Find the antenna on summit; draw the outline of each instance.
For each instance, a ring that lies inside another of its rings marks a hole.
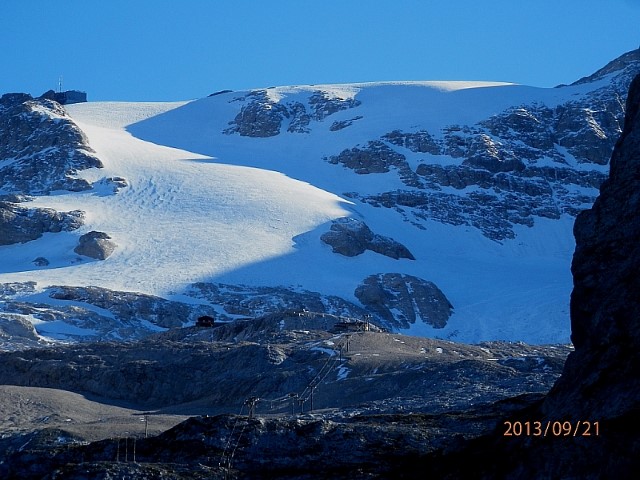
[[[61,93],[62,93],[63,80],[63,76],[61,75],[60,74],[58,85],[58,92]]]

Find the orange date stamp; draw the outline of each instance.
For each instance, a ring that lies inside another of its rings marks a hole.
[[[509,437],[521,437],[525,436],[532,437],[587,437],[600,435],[600,425],[598,421],[554,421],[549,420],[545,421],[504,421],[503,425],[505,429],[502,436]]]

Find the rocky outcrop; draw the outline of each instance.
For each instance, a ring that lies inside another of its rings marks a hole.
[[[322,328],[323,322],[284,313],[246,321],[234,322],[207,329],[192,327],[171,330],[136,341],[79,343],[0,353],[0,385],[36,386],[88,393],[107,399],[126,401],[149,408],[168,408],[196,401],[207,411],[215,413],[237,410],[249,396],[255,395],[262,399],[257,408],[259,414],[291,414],[292,392],[297,392],[304,405],[296,405],[296,410],[338,408],[375,413],[409,410],[433,413],[467,407],[470,402],[489,402],[528,392],[545,393],[558,376],[568,351],[566,347],[538,347],[497,342],[472,345],[454,344],[448,341],[371,331],[339,336]],[[316,386],[312,407],[307,387],[319,375],[325,375]]]
[[[44,233],[74,230],[83,225],[84,215],[81,211],[61,212],[43,208],[28,208],[18,204],[30,200],[29,195],[47,195],[54,191],[81,191],[91,189],[91,184],[77,176],[79,171],[91,168],[101,168],[102,164],[88,144],[87,139],[58,102],[46,95],[35,100],[28,94],[5,94],[0,99],[0,191],[7,193],[0,198],[0,245],[5,245],[30,241],[41,237]]]
[[[396,259],[405,258],[413,260],[415,259],[411,253],[405,246],[390,238],[373,233],[369,227],[363,222],[357,219],[349,217],[343,217],[333,221],[329,232],[324,233],[321,237],[321,240],[332,247],[334,253],[338,253],[342,255],[351,257],[359,255],[368,250]]]
[[[333,122],[329,129],[331,131],[338,131],[348,127],[352,125],[354,122],[363,118],[362,116],[357,116],[350,119],[346,120],[337,121]]]
[[[40,238],[45,233],[54,233],[74,230],[83,225],[84,215],[82,211],[58,212],[52,209],[40,208],[27,208],[15,203],[0,201],[0,245],[9,245],[19,243],[23,243]]]
[[[98,287],[80,287],[58,286],[49,289],[49,296],[54,299],[72,302],[80,302],[95,306],[110,312],[120,321],[126,324],[138,322],[147,322],[151,325],[163,328],[175,328],[194,321],[198,316],[206,314],[212,316],[216,315],[212,307],[189,304],[167,300],[156,296],[132,292],[116,291]]]
[[[109,235],[103,232],[92,231],[82,235],[79,239],[79,244],[73,249],[77,254],[100,260],[104,260],[110,256],[115,250],[117,246],[111,239]]]
[[[233,121],[228,124],[232,125],[224,132],[230,134],[236,133],[242,136],[253,137],[271,137],[279,134],[282,122],[286,118],[290,116],[289,112],[285,107],[274,102],[270,101],[266,91],[255,91],[240,99],[251,98],[250,102],[243,106]]]
[[[340,154],[328,158],[327,161],[332,164],[341,164],[359,174],[385,173],[390,171],[391,167],[401,168],[406,166],[406,158],[401,154],[395,151],[381,141],[372,141],[362,148],[358,147],[342,151]]]
[[[429,153],[435,155],[441,154],[441,150],[440,146],[429,133],[428,131],[422,130],[411,133],[406,133],[399,130],[395,130],[381,137],[382,139],[394,145],[406,148],[417,153]]]
[[[395,328],[406,329],[416,322],[421,321],[435,328],[443,328],[446,324],[453,311],[453,307],[441,290],[433,283],[413,276],[394,273],[388,273],[367,277],[354,293],[362,304]]]
[[[91,185],[85,180],[77,177],[77,172],[90,168],[101,168],[102,164],[92,151],[84,134],[71,119],[60,104],[52,100],[44,99],[33,99],[27,94],[5,94],[0,99],[0,178],[0,188],[9,193],[32,194],[47,194],[56,190],[80,191],[90,189]]]
[[[325,295],[315,292],[284,287],[271,287],[198,282],[192,285],[185,293],[190,296],[200,300],[204,300],[214,305],[219,305],[225,313],[217,313],[216,319],[226,321],[244,317],[258,317],[284,311],[305,311],[330,314],[362,319],[369,312],[358,306],[337,296]]]
[[[241,109],[224,133],[252,137],[271,137],[279,134],[284,126],[289,133],[308,133],[311,121],[320,121],[337,112],[358,106],[360,102],[354,99],[345,99],[333,97],[322,91],[316,91],[310,96],[306,105],[298,101],[282,102],[273,99],[269,94],[269,90],[256,90],[243,97],[237,98],[231,101],[245,102]]]
[[[640,49],[628,52],[613,60],[593,74],[583,78],[573,83],[572,85],[578,85],[585,84],[600,80],[612,74],[615,74],[621,71],[625,71],[629,75],[633,76],[637,69],[637,66],[640,61]]]
[[[380,174],[397,175],[407,188],[364,195],[356,192],[343,193],[351,198],[376,206],[395,209],[410,223],[422,228],[425,220],[433,220],[452,225],[468,225],[477,228],[487,237],[497,241],[514,238],[517,225],[533,226],[537,217],[556,219],[563,215],[573,216],[591,206],[606,175],[602,167],[608,163],[615,142],[621,131],[625,111],[624,102],[631,79],[640,72],[640,55],[639,50],[624,55],[597,73],[576,83],[596,82],[607,75],[608,81],[557,105],[537,103],[515,105],[474,124],[464,125],[452,124],[434,132],[418,127],[413,131],[396,130],[326,157],[327,162],[348,168],[359,174]],[[432,156],[450,157],[445,164],[433,160]]]
[[[33,324],[26,320],[22,316],[7,314],[0,314],[0,339],[4,340],[5,339],[15,337],[19,337],[22,339],[37,340],[38,336]]]
[[[15,283],[11,284],[0,284],[0,330],[4,330],[5,336],[0,333],[0,350],[17,350],[48,345],[53,341],[80,342],[136,340],[167,329],[181,327],[186,324],[192,324],[202,315],[216,316],[215,308],[211,306],[177,302],[146,294],[117,291],[96,287],[53,286],[36,293],[35,283]],[[30,334],[32,322],[38,334],[37,339]],[[43,303],[42,295],[52,298],[51,303]],[[28,330],[21,329],[20,325],[28,326]]]

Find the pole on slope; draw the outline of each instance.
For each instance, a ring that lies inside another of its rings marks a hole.
[[[249,419],[252,419],[254,415],[255,411],[256,403],[258,402],[259,398],[254,396],[252,396],[245,401],[245,403],[248,407],[249,411],[248,416]]]

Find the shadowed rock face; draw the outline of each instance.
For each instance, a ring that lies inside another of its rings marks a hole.
[[[47,208],[27,208],[11,202],[0,201],[0,245],[9,245],[17,243],[24,243],[39,238],[46,232],[72,231],[78,228],[84,223],[84,213],[78,210],[67,212],[60,212]]]
[[[373,233],[369,227],[362,221],[348,217],[344,217],[333,221],[329,232],[324,233],[321,237],[321,240],[331,246],[334,253],[338,253],[342,255],[351,257],[359,255],[368,250],[396,259],[405,258],[413,260],[415,259],[409,250],[403,245],[391,238]]]
[[[640,75],[632,83],[626,109],[625,127],[612,155],[609,179],[602,186],[600,195],[591,209],[579,215],[575,224],[576,248],[572,265],[574,288],[571,299],[572,340],[576,349],[567,362],[565,374],[555,387],[546,403],[546,410],[550,412],[583,416],[616,418],[640,407],[640,202]]]
[[[354,294],[366,308],[374,312],[378,316],[394,327],[404,329],[409,328],[411,324],[417,323],[421,321],[435,328],[443,328],[446,324],[453,311],[453,307],[442,291],[433,283],[414,276],[395,273],[386,273],[367,277],[355,290]]]

